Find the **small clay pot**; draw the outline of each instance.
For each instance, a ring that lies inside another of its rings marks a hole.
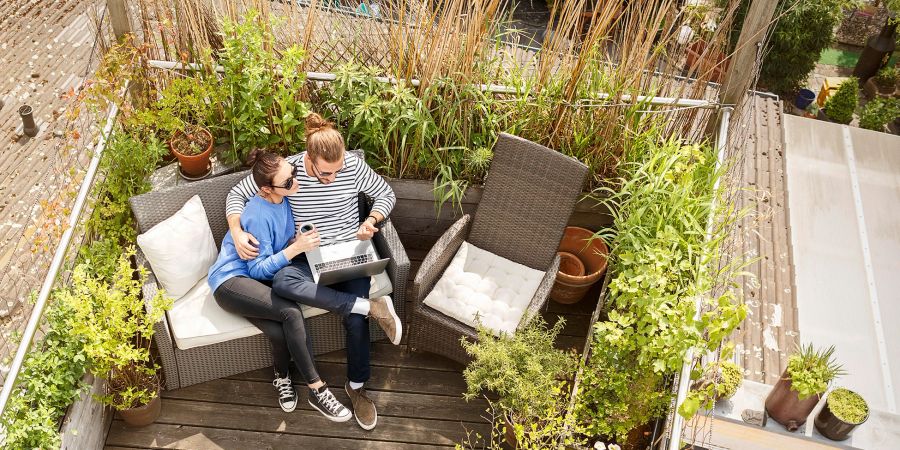
[[[564,235],[558,250],[561,260],[560,268],[549,296],[554,301],[564,304],[573,304],[581,300],[592,285],[602,277],[606,270],[609,250],[602,239],[590,239],[594,235],[593,231],[578,227],[566,227]],[[579,271],[578,265],[571,261],[572,257],[576,258],[583,269]],[[572,271],[581,273],[575,275]]]
[[[142,427],[153,423],[159,416],[161,412],[161,399],[158,391],[157,394],[148,404],[138,407],[119,411],[124,422],[131,427]]]
[[[815,407],[820,399],[820,394],[813,395],[801,401],[798,392],[791,389],[792,384],[786,370],[780,379],[770,392],[765,402],[765,408],[767,413],[772,419],[786,427],[788,431],[794,432],[803,425],[809,415]]]

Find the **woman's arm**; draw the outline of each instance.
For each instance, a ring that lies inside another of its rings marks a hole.
[[[248,270],[250,277],[259,280],[271,280],[278,271],[289,264],[290,259],[281,248],[277,252],[273,247],[273,243],[275,236],[275,230],[273,229],[274,221],[272,217],[249,217],[242,221],[245,225],[246,231],[257,237],[259,242],[258,249],[259,253],[257,257],[248,261]]]

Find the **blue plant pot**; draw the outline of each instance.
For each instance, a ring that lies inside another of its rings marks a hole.
[[[815,100],[816,96],[814,92],[808,89],[801,89],[795,98],[795,104],[799,109],[804,110]]]

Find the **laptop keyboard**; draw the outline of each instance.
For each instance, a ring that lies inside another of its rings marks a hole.
[[[347,258],[339,259],[326,262],[318,263],[314,265],[317,272],[322,273],[346,268],[375,261],[373,255],[369,254],[364,254],[362,255],[358,255]]]

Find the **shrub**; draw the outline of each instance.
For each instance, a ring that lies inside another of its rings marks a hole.
[[[888,66],[881,69],[874,78],[875,83],[880,87],[886,89],[894,88],[900,81],[900,70],[892,66]]]
[[[815,350],[812,344],[801,347],[788,359],[787,375],[791,382],[791,390],[798,392],[799,398],[803,400],[811,396],[824,393],[833,379],[845,373],[840,365],[833,360],[834,349],[833,345],[824,350]]]
[[[884,126],[900,116],[900,99],[894,98],[882,98],[878,97],[867,103],[860,115],[859,125],[861,128],[878,131],[884,131]]]
[[[858,106],[859,98],[858,79],[854,77],[850,77],[843,82],[835,93],[827,99],[824,106],[826,115],[833,121],[844,124],[848,124],[852,121],[854,113]]]
[[[868,406],[864,399],[858,394],[845,388],[838,388],[831,392],[828,397],[827,402],[829,410],[839,419],[850,424],[860,424],[868,417]]]
[[[774,92],[783,95],[788,95],[794,92],[804,84],[809,72],[813,70],[822,50],[831,45],[834,40],[834,30],[843,18],[842,10],[853,3],[849,0],[780,0],[775,15],[778,19],[771,37],[765,50],[765,57],[761,68],[759,83]],[[749,2],[742,2],[742,8],[735,20],[735,31],[732,38],[732,47],[736,41]]]

